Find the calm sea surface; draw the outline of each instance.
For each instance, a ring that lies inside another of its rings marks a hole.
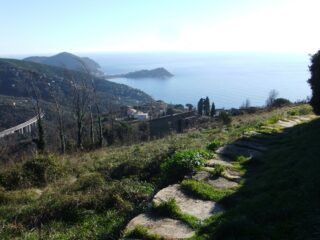
[[[144,54],[123,53],[119,54],[101,54],[89,55],[101,65],[103,70],[108,74],[116,74],[145,69],[150,69],[159,67],[163,67],[175,75],[172,79],[113,79],[112,81],[125,84],[135,88],[141,89],[150,95],[155,99],[160,99],[170,103],[180,103],[184,104],[189,103],[196,104],[200,97],[208,96],[212,100],[213,100],[218,108],[223,108],[239,107],[246,99],[250,99],[251,105],[258,106],[264,105],[270,91],[275,88],[279,93],[279,97],[287,98],[293,101],[304,99],[312,93],[306,81],[309,77],[308,67],[309,63],[309,56],[306,54],[277,54],[213,53],[204,54],[194,53],[181,53],[175,54],[171,53],[155,54],[148,53]]]

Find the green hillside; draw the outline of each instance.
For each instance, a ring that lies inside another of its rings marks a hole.
[[[2,164],[0,174],[0,220],[2,224],[1,239],[117,239],[123,235],[126,224],[134,217],[143,211],[158,211],[159,207],[154,207],[150,210],[150,202],[155,193],[168,184],[181,181],[181,174],[201,170],[193,164],[201,163],[215,154],[209,149],[216,149],[216,146],[233,142],[245,133],[255,130],[274,136],[267,153],[260,158],[251,160],[239,158],[236,165],[245,178],[240,187],[230,191],[214,191],[206,185],[195,184],[190,181],[182,181],[183,185],[203,198],[224,202],[226,209],[225,213],[216,215],[205,221],[200,223],[194,218],[182,213],[176,206],[174,202],[161,206],[165,211],[184,221],[197,230],[195,238],[200,239],[310,239],[317,234],[319,219],[318,205],[320,197],[318,187],[320,166],[318,160],[318,150],[320,123],[318,119],[286,130],[262,128],[284,118],[289,118],[293,115],[310,114],[310,106],[301,105],[235,117],[229,126],[216,121],[183,134],[175,134],[158,140],[127,146],[103,148],[99,150],[60,156],[48,155],[39,155],[18,164]],[[145,239],[156,239],[156,235],[148,234],[142,229],[133,234],[146,234]],[[194,162],[189,164],[182,159],[190,159]],[[221,174],[220,170],[210,174]]]
[[[29,97],[28,89],[31,85],[30,73],[37,74],[38,79],[32,79],[33,83],[39,90],[41,99],[46,102],[45,105],[49,105],[53,103],[52,91],[56,92],[58,98],[65,108],[72,104],[72,97],[71,78],[76,84],[85,80],[91,84],[91,77],[84,73],[69,70],[67,73],[65,69],[31,62],[11,59],[0,59],[0,93],[1,97],[0,108],[3,117],[0,122],[0,128],[5,128],[9,125],[4,123],[4,119],[15,119],[12,111],[14,102],[18,105],[14,107],[21,113],[33,112],[31,106],[31,102],[20,104],[19,98],[24,98]],[[116,108],[122,105],[138,105],[154,101],[150,96],[140,90],[134,89],[125,85],[112,82],[99,78],[94,77],[93,80],[102,112],[108,109]],[[22,114],[19,118],[28,118],[30,114]],[[11,126],[18,121],[14,120]]]

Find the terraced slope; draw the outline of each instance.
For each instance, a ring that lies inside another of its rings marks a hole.
[[[275,139],[277,139],[277,132],[283,132],[285,135],[285,129],[311,120],[316,117],[312,115],[306,116],[296,116],[289,119],[280,120],[261,129],[268,129],[268,131],[263,131],[259,132],[255,131],[247,132],[239,139],[230,144],[220,147],[216,152],[215,157],[207,162],[205,167],[191,176],[186,176],[184,180],[178,184],[171,185],[159,191],[154,197],[153,202],[153,206],[166,205],[165,211],[170,206],[179,210],[173,210],[179,214],[171,215],[174,217],[163,217],[161,212],[157,214],[151,209],[145,213],[139,215],[132,219],[127,226],[126,231],[129,240],[133,236],[137,237],[137,231],[141,235],[146,235],[137,239],[186,239],[203,232],[203,226],[207,225],[206,220],[221,216],[227,209],[231,207],[229,202],[225,200],[231,194],[237,191],[244,184],[246,180],[243,169],[239,163],[254,159],[258,160],[262,158]]]

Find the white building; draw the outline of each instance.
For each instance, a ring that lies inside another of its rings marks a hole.
[[[140,121],[144,121],[149,119],[149,117],[148,113],[138,112],[134,114],[134,118]]]

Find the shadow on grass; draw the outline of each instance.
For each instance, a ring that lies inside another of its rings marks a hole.
[[[243,167],[246,171],[245,180],[241,188],[235,193],[224,199],[223,202],[227,209],[226,213],[211,218],[206,225],[198,232],[198,237],[202,239],[303,239],[320,239],[320,212],[319,214],[320,201],[320,118],[316,120],[287,129],[280,133],[273,134],[272,138],[267,138],[266,142],[268,149],[264,155],[258,159],[252,159],[244,163]]]

